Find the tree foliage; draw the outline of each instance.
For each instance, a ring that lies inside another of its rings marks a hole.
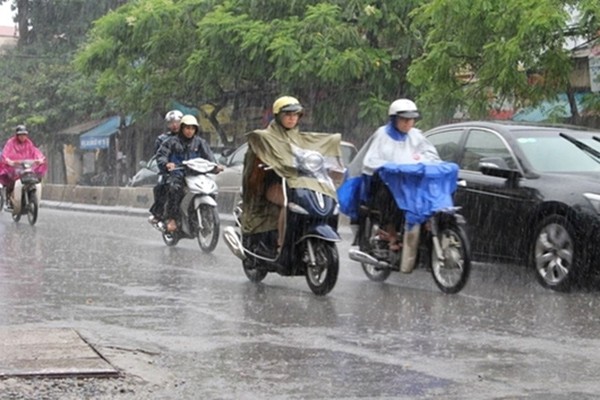
[[[45,136],[89,118],[103,116],[110,110],[111,104],[96,95],[93,76],[85,77],[72,66],[71,61],[74,53],[95,19],[103,15],[110,9],[121,5],[123,0],[97,0],[93,2],[82,0],[45,1],[40,0],[14,0],[13,5],[17,11],[17,19],[20,25],[20,41],[18,47],[6,51],[0,59],[0,85],[3,89],[0,101],[0,118],[5,137],[11,134],[16,124],[27,123],[32,130]],[[22,19],[27,21],[24,35]]]
[[[419,35],[410,29],[409,13],[420,2],[384,0],[373,3],[365,0],[337,1],[299,0],[288,2],[276,0],[138,0],[116,10],[97,21],[85,46],[77,56],[77,67],[86,74],[100,73],[98,88],[101,94],[116,99],[119,105],[139,113],[165,109],[168,102],[174,99],[193,106],[209,104],[217,111],[232,105],[235,115],[242,110],[251,107],[267,109],[278,94],[290,94],[299,97],[307,108],[312,129],[351,132],[361,121],[371,125],[363,135],[371,133],[372,124],[382,122],[389,99],[412,94],[405,77],[412,58],[420,53]],[[216,126],[223,140],[227,142],[226,130]]]
[[[430,114],[430,124],[449,121],[457,108],[464,108],[472,118],[487,117],[491,108],[498,107],[506,100],[514,103],[516,107],[525,104],[534,104],[546,98],[552,98],[558,93],[570,93],[569,76],[572,70],[571,54],[566,46],[567,40],[579,37],[590,39],[596,36],[600,25],[600,4],[596,1],[534,0],[430,0],[414,11],[416,27],[425,33],[424,53],[410,67],[409,78],[419,91],[418,101],[436,112]],[[581,18],[572,21],[572,16],[576,10]]]

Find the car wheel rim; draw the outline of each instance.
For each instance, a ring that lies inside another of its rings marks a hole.
[[[570,271],[572,266],[573,258],[573,241],[567,230],[561,224],[550,224],[543,228],[537,238],[535,248],[535,255],[536,267],[539,274],[549,285],[555,285],[563,281]]]

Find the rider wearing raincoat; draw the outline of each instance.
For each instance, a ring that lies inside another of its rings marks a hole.
[[[331,170],[342,170],[340,143],[341,143],[341,134],[330,134],[303,132],[298,128],[298,123],[303,114],[303,107],[295,97],[284,96],[277,99],[273,105],[274,118],[266,129],[253,131],[247,135],[249,147],[244,161],[242,199],[244,211],[242,215],[242,227],[244,234],[253,234],[275,230],[279,232],[279,247],[281,243],[285,215],[284,204],[284,195],[281,178],[286,178],[287,185],[294,188],[304,188],[311,189],[337,199],[335,188],[325,179],[315,179],[299,173],[295,160],[295,154],[307,150],[315,150],[322,154]],[[265,170],[264,166],[269,166],[271,170]]]
[[[452,206],[451,194],[455,191],[458,169],[456,164],[442,162],[435,148],[414,125],[420,114],[415,103],[408,99],[398,99],[391,103],[388,113],[390,119],[387,124],[379,127],[359,152],[348,168],[348,175],[344,183],[338,190],[341,210],[353,220],[358,221],[360,204],[368,204],[373,208],[379,209],[381,216],[381,236],[389,241],[390,250],[396,251],[402,248],[396,235],[399,221],[405,220],[413,236],[418,236],[419,225],[437,210]]]
[[[18,161],[29,160],[34,160],[33,172],[41,178],[45,175],[48,167],[44,155],[35,145],[29,137],[29,133],[25,125],[16,126],[15,135],[8,140],[2,150],[0,158],[0,182],[5,186],[8,200],[12,201],[12,194],[16,180],[19,179],[19,171],[15,167]]]

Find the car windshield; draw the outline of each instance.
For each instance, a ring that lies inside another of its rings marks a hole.
[[[525,131],[517,133],[516,141],[534,169],[540,172],[600,172],[600,163],[593,158],[589,153],[581,149],[566,139],[560,136],[558,131],[547,132]],[[565,132],[565,133],[597,151],[600,151],[600,143],[592,139],[593,134],[573,131]]]

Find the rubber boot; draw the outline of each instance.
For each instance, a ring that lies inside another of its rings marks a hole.
[[[413,270],[416,263],[417,256],[419,243],[420,228],[420,224],[417,224],[409,230],[407,226],[403,236],[403,242],[401,263],[401,267],[400,269],[402,273],[412,273]]]

